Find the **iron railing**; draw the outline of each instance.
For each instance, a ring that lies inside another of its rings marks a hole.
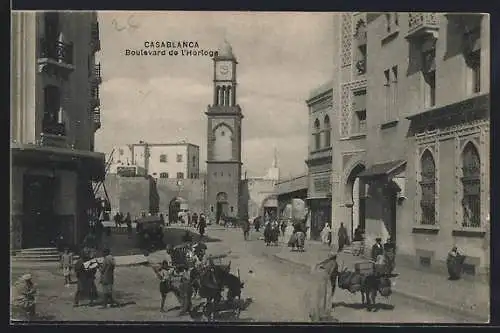
[[[40,58],[46,58],[56,60],[57,62],[61,62],[66,64],[73,65],[73,44],[51,39],[42,38],[40,42]]]

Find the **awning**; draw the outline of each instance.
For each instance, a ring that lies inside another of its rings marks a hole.
[[[88,174],[91,179],[96,181],[100,181],[104,180],[105,174],[105,159],[104,154],[95,152],[72,149],[40,146],[36,145],[15,144],[11,144],[12,164],[17,165],[21,164],[35,166],[49,166],[54,169],[66,169],[77,170],[83,173]]]
[[[387,176],[392,174],[407,163],[405,160],[396,160],[388,162],[385,163],[375,164],[360,173],[357,177],[369,178],[373,178],[381,176]]]

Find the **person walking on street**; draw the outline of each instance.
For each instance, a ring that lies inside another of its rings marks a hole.
[[[198,228],[200,236],[203,237],[205,233],[206,223],[206,219],[204,214],[201,214],[199,219]]]
[[[126,223],[127,229],[128,238],[131,238],[132,236],[132,223],[131,216],[129,212],[127,212],[124,222]]]
[[[328,300],[328,304],[332,304],[332,308],[333,306],[334,308],[333,299],[335,292],[337,280],[339,273],[339,266],[337,260],[337,254],[332,252],[331,252],[326,260],[318,264],[319,268],[320,268],[324,269],[326,273],[329,278],[331,289],[330,299]]]
[[[244,239],[244,240],[248,240],[249,239],[249,235],[251,226],[248,218],[246,218],[245,220],[244,218],[242,229],[243,229]]]
[[[343,223],[341,223],[338,232],[338,252],[341,252],[346,244],[347,246],[348,244],[348,240],[349,242],[347,230],[344,226]]]
[[[19,320],[27,321],[35,319],[36,311],[36,302],[35,297],[37,292],[33,282],[31,274],[24,274],[17,280],[12,291],[12,318]]]
[[[80,258],[76,261],[74,266],[75,274],[77,281],[77,289],[74,296],[74,301],[73,306],[78,308],[80,300],[84,297],[85,294],[89,294],[88,280],[84,265],[84,261],[87,259],[86,254],[82,251]]]
[[[114,277],[115,261],[109,249],[103,249],[104,258],[103,263],[100,268],[101,274],[101,281],[103,292],[103,308],[106,308],[108,304],[114,307],[116,304],[113,299],[113,291]]]
[[[61,257],[61,267],[63,271],[63,275],[65,280],[65,286],[68,287],[71,283],[71,272],[73,265],[73,254],[70,252],[68,247],[66,247]]]
[[[381,243],[382,239],[379,237],[376,238],[376,243],[372,246],[371,255],[371,257],[372,261],[377,262],[378,257],[384,253],[383,247]]]

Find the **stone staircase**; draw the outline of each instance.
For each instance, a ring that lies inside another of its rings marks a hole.
[[[52,247],[48,248],[32,248],[24,249],[20,250],[15,253],[11,254],[12,261],[17,262],[58,262],[60,259],[60,255],[57,248]],[[74,260],[78,259],[78,255],[74,255]]]

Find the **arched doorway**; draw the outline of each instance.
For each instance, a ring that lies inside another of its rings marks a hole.
[[[178,221],[178,216],[180,211],[183,210],[187,210],[187,201],[184,199],[180,197],[175,197],[170,201],[169,206],[169,214],[168,219],[170,223],[174,223]]]
[[[365,229],[365,182],[357,176],[365,170],[365,166],[359,162],[351,171],[347,179],[346,186],[346,206],[348,209],[347,219],[345,227],[349,230],[350,237],[353,238],[354,230],[359,226],[361,229]]]
[[[271,220],[278,218],[278,205],[277,198],[274,196],[270,196],[266,198],[265,198],[262,203],[263,215],[264,219],[267,215]]]
[[[228,197],[227,193],[223,192],[219,192],[216,197],[216,223],[219,223],[221,217],[228,216]]]

